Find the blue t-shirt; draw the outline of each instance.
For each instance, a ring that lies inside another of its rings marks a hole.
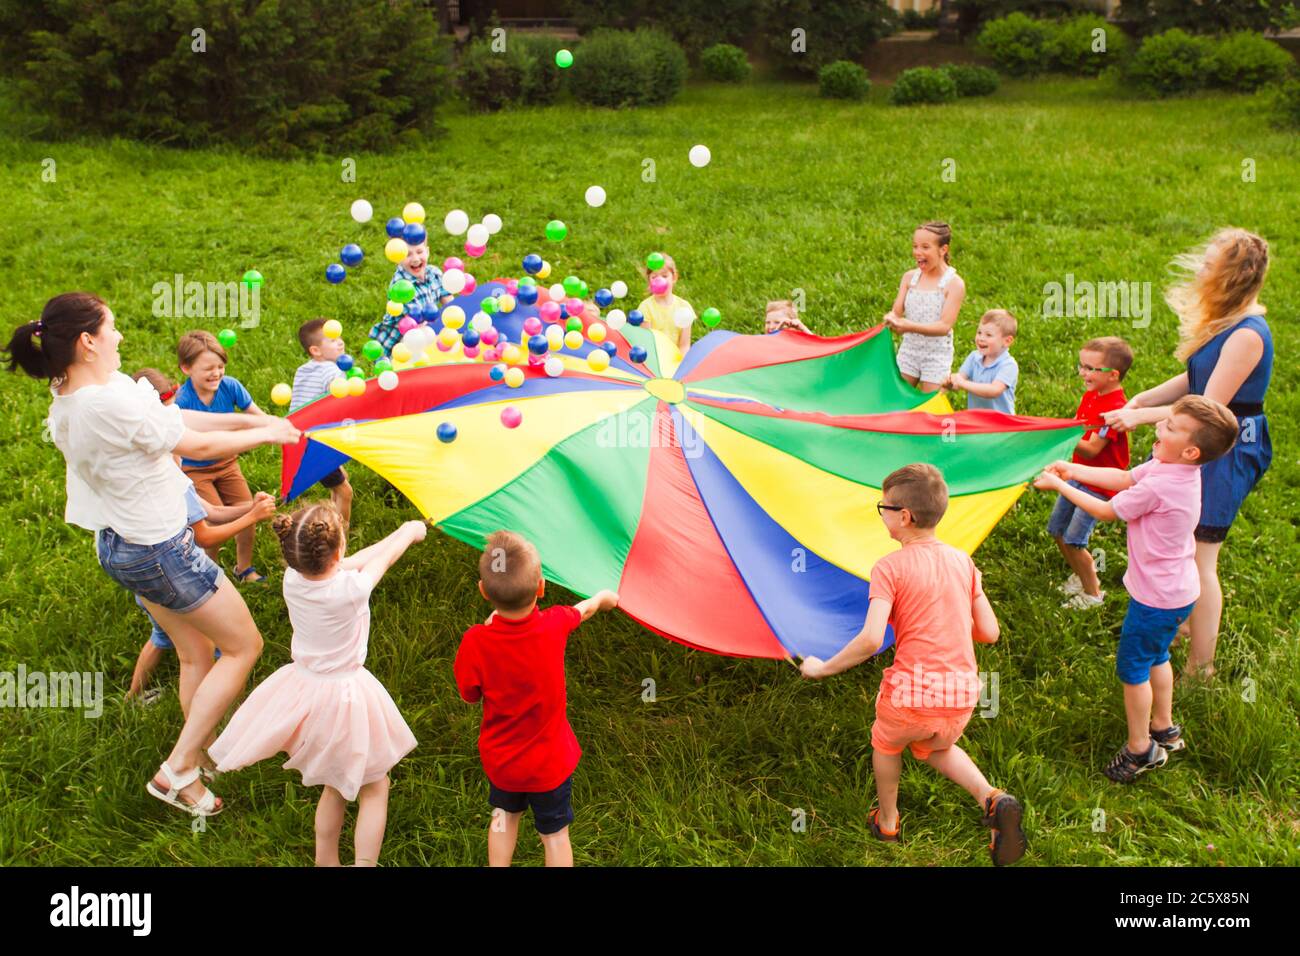
[[[187,510],[186,521],[188,527],[208,518],[208,513],[203,502],[199,497],[194,486],[191,482],[185,494],[185,501]]]
[[[224,376],[218,386],[210,404],[206,404],[199,398],[190,380],[186,380],[177,393],[174,404],[183,409],[215,413],[228,413],[245,409],[254,402],[251,395],[238,380],[230,376]],[[197,460],[182,457],[182,468],[199,468],[217,464],[217,460]]]
[[[1007,386],[1001,394],[994,398],[985,398],[968,392],[967,409],[982,409],[993,410],[1011,414],[1015,414],[1014,393],[1018,378],[1018,365],[1008,349],[1004,349],[991,365],[984,365],[983,357],[977,350],[971,352],[960,368],[959,373],[977,384],[991,384],[998,381],[1004,382]]]

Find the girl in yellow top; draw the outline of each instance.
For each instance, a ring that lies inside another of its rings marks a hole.
[[[663,266],[649,274],[648,283],[651,295],[641,302],[637,309],[644,315],[650,327],[662,333],[677,345],[683,355],[689,350],[691,342],[691,327],[696,318],[695,311],[687,301],[675,295],[673,291],[679,277],[673,257],[665,253]]]

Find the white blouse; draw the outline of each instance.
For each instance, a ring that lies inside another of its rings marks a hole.
[[[186,431],[179,407],[163,405],[154,389],[145,379],[137,382],[117,371],[105,385],[87,385],[66,396],[54,394],[48,421],[54,442],[67,460],[65,521],[93,531],[110,527],[129,543],[149,546],[172,538],[186,527],[185,491],[188,481],[170,453]]]

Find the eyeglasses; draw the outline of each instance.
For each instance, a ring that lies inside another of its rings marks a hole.
[[[1083,372],[1111,372],[1116,369],[1107,367],[1094,367],[1081,362],[1078,365],[1078,369]]]
[[[907,510],[902,506],[892,506],[883,504],[883,502],[878,502],[876,508],[879,515],[883,516],[883,512],[887,510],[890,511],[900,511]]]

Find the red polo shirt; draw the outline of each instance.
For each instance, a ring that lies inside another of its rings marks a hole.
[[[496,614],[490,624],[473,626],[465,632],[453,666],[461,698],[471,703],[483,700],[483,714],[478,742],[482,764],[490,782],[503,791],[536,793],[550,791],[565,781],[578,765],[581,750],[566,715],[564,655],[568,635],[581,623],[581,613],[573,606],[555,606],[542,611],[535,608],[528,617],[513,621]]]
[[[1088,427],[1083,436],[1083,440],[1091,440],[1105,424],[1102,413],[1122,408],[1126,405],[1127,399],[1121,386],[1103,396],[1091,390],[1084,393],[1076,413],[1076,418],[1085,422]],[[1087,458],[1076,451],[1072,457],[1072,462],[1089,466],[1128,469],[1130,462],[1128,434],[1111,429],[1106,436],[1107,442],[1094,458]],[[1084,487],[1103,495],[1107,500],[1116,494],[1114,490],[1099,489],[1081,482]]]

